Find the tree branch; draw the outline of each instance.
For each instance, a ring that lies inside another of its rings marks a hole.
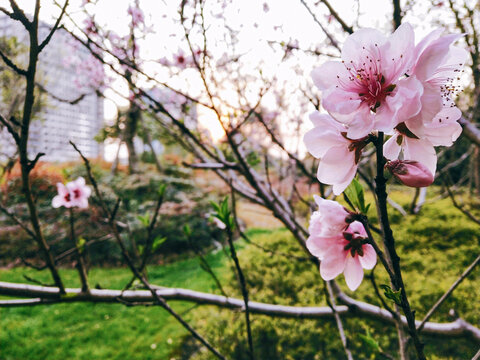
[[[440,306],[452,293],[456,288],[473,270],[480,262],[480,254],[452,285],[440,298],[432,307],[425,316],[417,328],[418,332],[422,331],[425,324]]]
[[[53,27],[50,31],[46,38],[43,40],[39,46],[39,53],[41,52],[50,41],[52,37],[58,28],[61,21],[64,15],[69,2],[69,0],[65,0],[65,2],[60,14],[55,23]]]
[[[152,293],[147,290],[133,290],[91,289],[89,294],[82,293],[81,288],[66,288],[67,296],[59,297],[59,287],[50,287],[4,282],[0,282],[0,295],[34,298],[26,300],[14,300],[0,301],[0,307],[6,307],[75,302],[112,303],[117,303],[121,300],[130,302],[151,303],[154,299]],[[308,307],[271,304],[249,301],[249,307],[252,313],[288,318],[319,319],[333,319],[333,311],[328,307]],[[179,288],[157,288],[155,291],[158,296],[168,300],[181,300],[201,304],[215,305],[220,307],[238,310],[244,310],[244,300]],[[340,292],[336,294],[340,301],[348,306],[339,306],[335,308],[338,313],[353,316],[366,316],[384,322],[394,324],[393,316],[386,310],[374,305],[355,300]],[[475,340],[480,341],[480,329],[462,319],[448,323],[440,323],[426,322],[423,330],[424,334],[444,336],[470,336]],[[403,324],[407,324],[406,318],[402,315],[401,319]]]

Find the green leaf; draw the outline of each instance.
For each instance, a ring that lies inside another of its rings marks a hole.
[[[227,195],[222,202],[221,207],[221,215],[224,219],[228,219],[227,218],[230,212],[229,210],[228,197]]]
[[[166,184],[161,184],[158,189],[158,195],[160,196],[164,196],[167,186]]]
[[[232,223],[233,225],[233,218],[231,218],[231,215],[229,207],[228,196],[223,199],[221,203],[219,204],[212,202],[211,201],[211,205],[214,207],[215,211],[212,215],[231,228],[233,228]]]
[[[385,297],[391,300],[397,304],[397,305],[401,306],[401,295],[400,290],[394,291],[393,291],[389,285],[382,284],[378,286],[383,289]]]
[[[372,337],[368,330],[367,329],[367,334],[359,334],[360,339],[364,342],[365,345],[373,351],[376,352],[380,352],[381,350],[379,343]]]
[[[216,212],[218,213],[222,210],[220,210],[220,206],[216,203],[214,201],[210,201],[210,203]]]
[[[142,245],[138,245],[138,251],[140,255],[144,255],[143,254],[145,247]]]
[[[253,167],[254,166],[258,165],[260,162],[260,158],[256,152],[255,151],[251,151],[246,157],[246,160],[249,165]]]
[[[366,205],[365,202],[364,191],[362,186],[358,180],[354,178],[349,186],[345,189],[344,193],[348,198],[355,208],[355,209],[360,211],[361,213],[366,214],[371,204]]]
[[[154,239],[152,247],[152,251],[155,252],[167,239],[166,237],[162,237],[159,235]]]
[[[137,217],[140,221],[145,227],[148,227],[150,222],[150,218],[148,214],[144,214],[146,215],[138,215]]]
[[[192,233],[190,226],[187,223],[185,226],[184,224],[183,230],[184,234],[188,237],[190,237]]]
[[[86,241],[83,237],[79,237],[77,240],[77,248],[79,253],[81,254],[83,253],[86,242]]]

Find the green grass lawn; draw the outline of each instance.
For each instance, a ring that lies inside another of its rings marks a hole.
[[[158,307],[129,307],[119,304],[72,303],[19,308],[0,308],[0,360],[22,360],[107,359],[170,359],[169,355],[179,344],[186,332],[167,312]],[[213,279],[199,267],[197,259],[190,259],[163,266],[156,266],[149,268],[150,279],[153,284],[170,287],[180,287],[211,292],[218,292]],[[90,271],[90,283],[94,286],[99,285],[104,288],[122,288],[130,279],[129,271],[123,268],[103,269],[95,268]],[[49,272],[22,268],[0,270],[0,281],[17,282],[25,282],[24,274],[42,281],[50,281]],[[218,277],[228,276],[229,267],[225,266],[225,254],[221,251],[206,258]],[[184,314],[185,319],[190,320],[194,304],[176,301],[169,302],[177,312]],[[76,270],[62,270],[61,274],[67,287],[79,287],[78,276]]]
[[[177,355],[192,344],[185,330],[160,307],[128,307],[118,304],[73,303],[32,307],[0,309],[0,360],[113,359],[184,359]],[[391,208],[392,221],[407,289],[412,306],[420,319],[479,253],[480,227],[467,219],[456,209],[452,207],[449,198],[425,204],[421,216],[409,215],[405,218]],[[239,257],[248,281],[251,300],[290,305],[325,305],[322,281],[316,268],[309,263],[294,261],[290,256],[273,256],[252,245],[239,242]],[[255,315],[252,317],[255,345],[259,360],[341,359],[342,355],[336,327],[331,321],[313,320],[281,319]],[[244,317],[240,312],[176,301],[171,301],[172,307],[203,334],[228,358],[244,360],[246,352]],[[200,268],[198,259],[193,258],[162,266],[149,267],[150,281],[156,285],[219,293],[212,278]],[[392,327],[372,319],[345,318],[346,331],[357,358],[381,359],[380,355],[368,347],[361,337],[370,334],[384,350],[392,354],[396,353],[396,334]],[[454,308],[461,317],[475,325],[480,325],[480,303],[478,299],[480,272],[478,267],[458,288],[433,316],[431,321],[446,322],[453,320],[448,315],[449,309]],[[450,339],[424,336],[429,359],[470,359],[479,345],[467,339]],[[283,254],[305,255],[287,230],[251,230],[252,241]],[[123,268],[91,269],[90,285],[121,289],[130,279],[130,272]],[[207,260],[220,279],[228,294],[241,298],[227,258],[222,251],[207,256]],[[0,270],[0,281],[25,282],[23,274],[45,282],[51,282],[48,272],[22,268]],[[354,294],[346,289],[342,275],[337,280],[348,294],[362,300],[379,304],[367,279]],[[61,270],[67,287],[79,287],[78,275],[75,270]],[[408,205],[411,196],[394,192],[394,199],[404,206]],[[385,271],[378,267],[376,273],[378,283],[388,283]],[[204,360],[211,359],[210,354],[199,352],[193,358]],[[375,222],[375,213],[371,209],[371,218]]]

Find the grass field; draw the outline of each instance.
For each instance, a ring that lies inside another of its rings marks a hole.
[[[187,332],[162,309],[158,307],[128,307],[118,304],[104,304],[74,303],[33,307],[0,309],[0,360],[49,360],[80,359],[84,360],[101,359],[170,359],[169,355]],[[182,287],[196,290],[216,292],[215,284],[211,277],[200,268],[197,259],[189,259],[164,266],[150,267],[149,272],[151,281],[157,285],[172,287]],[[107,288],[121,288],[131,279],[127,269],[116,269],[91,269],[90,274],[91,284]],[[50,281],[48,272],[22,268],[7,270],[0,270],[0,281],[25,282],[24,274],[43,281]],[[229,268],[225,266],[225,254],[221,251],[207,257],[212,268],[218,272],[220,277],[228,276]],[[79,282],[76,270],[63,270],[61,274],[67,287],[79,287]],[[188,321],[191,316],[192,304],[174,301],[169,302],[175,310],[183,314]]]
[[[0,360],[127,359],[141,359],[180,360],[181,346],[185,346],[186,331],[159,307],[128,307],[118,304],[73,303],[33,307],[0,309]],[[448,288],[479,253],[480,228],[451,206],[450,199],[425,204],[421,216],[402,216],[392,210],[392,219],[410,300],[419,317],[423,316],[430,307]],[[324,305],[321,280],[317,270],[304,263],[295,263],[292,259],[263,252],[255,246],[237,243],[241,250],[239,256],[247,276],[252,300],[283,304]],[[276,339],[274,349],[278,355],[275,359],[318,359],[317,339],[337,349],[338,336],[332,324],[312,321],[284,320],[253,316],[257,347],[267,349],[266,340]],[[230,358],[243,359],[244,350],[243,314],[172,300],[171,305],[215,344]],[[212,278],[200,268],[198,259],[193,258],[161,266],[149,267],[150,279],[154,285],[187,288],[202,291],[219,293]],[[447,312],[452,308],[463,318],[475,325],[480,325],[480,303],[478,299],[479,267],[458,288],[433,317],[433,321],[452,321]],[[359,335],[368,329],[384,349],[395,352],[395,341],[383,325],[353,318],[346,320],[347,333],[354,349],[363,354],[368,350]],[[427,352],[432,359],[470,359],[478,347],[467,339],[427,338]],[[251,230],[250,234],[253,241],[276,251],[302,255],[288,231],[266,230]],[[90,282],[92,286],[121,289],[130,279],[130,272],[125,268],[95,269],[90,270]],[[230,294],[239,297],[229,263],[223,251],[207,255],[207,260]],[[48,272],[22,268],[0,270],[0,281],[25,282],[24,274],[47,283],[51,280]],[[359,299],[379,303],[366,280],[354,294],[348,293]],[[76,270],[61,270],[67,287],[79,287]],[[387,282],[384,272],[379,267],[376,271],[379,283]],[[408,204],[409,197],[399,196],[395,199],[404,206]],[[345,288],[343,276],[338,276],[339,284]],[[196,358],[209,359],[208,354],[198,354]],[[246,208],[245,212],[258,213],[257,209]],[[267,213],[261,221],[269,222]],[[381,358],[370,352],[371,358]],[[376,217],[372,210],[371,219]]]

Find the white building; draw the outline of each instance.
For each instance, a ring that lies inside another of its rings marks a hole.
[[[78,159],[79,155],[68,142],[73,141],[85,155],[90,158],[95,158],[103,155],[103,146],[94,140],[104,122],[104,105],[103,98],[98,96],[93,89],[79,85],[80,68],[86,69],[84,64],[91,62],[92,57],[88,50],[81,46],[73,46],[71,37],[63,30],[58,30],[40,55],[38,67],[38,80],[52,96],[47,96],[47,102],[31,125],[28,148],[30,157],[34,157],[37,153],[42,152],[46,154],[41,160],[46,161],[69,161]],[[0,37],[16,37],[19,42],[28,45],[28,39],[26,31],[20,23],[5,16],[0,16]],[[0,135],[0,153],[11,154],[16,150],[8,132],[4,128]],[[42,23],[39,28],[39,37],[40,41],[46,37],[51,27],[46,24]],[[83,74],[83,84],[86,76],[103,77],[103,70],[101,66],[97,71]],[[55,99],[54,97],[64,100],[73,100],[86,93],[85,97],[77,103],[73,104]],[[102,79],[89,79],[96,83]]]

